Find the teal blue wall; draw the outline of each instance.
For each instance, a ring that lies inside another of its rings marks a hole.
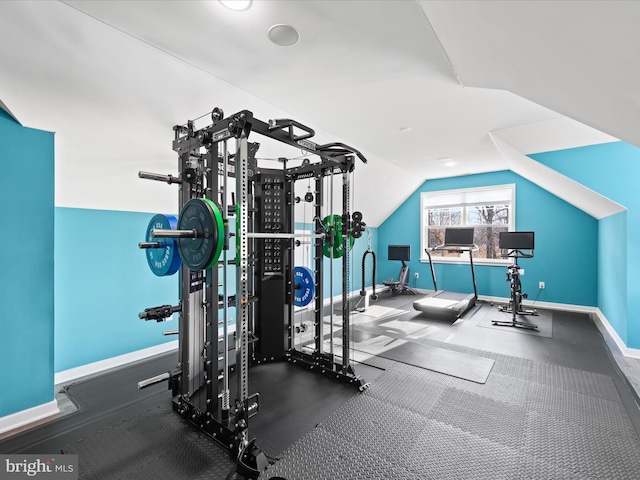
[[[0,163],[4,180],[0,192],[1,203],[4,207],[0,277],[0,290],[2,294],[2,313],[0,323],[0,417],[52,401],[54,396],[53,354],[54,298],[54,134],[23,127],[0,109]]]
[[[597,305],[598,251],[598,222],[590,216],[513,172],[503,171],[482,174],[431,180],[427,181],[419,188],[378,228],[378,250],[382,258],[380,278],[398,277],[399,263],[386,260],[386,250],[388,244],[410,244],[412,253],[411,270],[411,285],[423,289],[433,289],[428,263],[420,262],[420,193],[424,192],[505,184],[516,184],[516,230],[535,230],[535,257],[531,259],[522,259],[519,264],[526,271],[522,279],[523,289],[533,300],[539,292],[538,301],[593,306]],[[435,263],[438,289],[469,293],[473,291],[469,265]],[[508,298],[509,292],[504,266],[476,265],[477,294]],[[546,282],[546,289],[538,292],[538,281]],[[421,275],[417,281],[413,278],[416,271]]]
[[[378,255],[377,249],[378,229],[373,227],[367,227],[360,238],[354,239],[354,244],[352,248],[349,252],[349,260],[350,264],[349,273],[349,284],[347,288],[349,292],[359,292],[362,288],[362,260],[364,253],[368,250],[369,234],[371,238],[371,249]],[[328,299],[331,295],[331,288],[333,288],[333,297],[342,296],[342,258],[331,259],[327,257],[323,257],[323,293],[324,299]],[[371,286],[372,282],[372,259],[369,254],[366,259],[365,270],[365,288]],[[315,224],[296,222],[295,229],[300,230],[313,231],[315,228]],[[378,284],[382,284],[382,277],[376,274],[376,280]],[[312,262],[303,266],[313,268]],[[331,275],[331,265],[333,262],[333,278]],[[364,220],[366,224],[366,218]]]
[[[349,282],[347,286],[347,292],[359,292],[362,288],[362,258],[367,249],[368,244],[366,231],[362,237],[354,240],[354,244],[349,254],[350,258]],[[323,287],[324,299],[330,298],[330,286],[333,285],[333,296],[342,296],[342,258],[332,260],[325,257],[323,265],[324,282]],[[372,260],[369,254],[366,259],[365,268],[365,288],[371,286],[372,272]],[[377,241],[378,233],[376,228],[370,228],[371,236],[371,248],[375,253],[377,262],[379,262],[377,248]],[[377,274],[376,279],[377,284],[381,284],[383,279]],[[333,264],[333,279],[330,275],[330,268],[332,262]],[[356,303],[358,298],[354,296]]]
[[[55,211],[55,255],[57,259],[55,274],[56,289],[55,296],[55,371],[58,372],[174,340],[175,337],[163,337],[161,331],[178,328],[176,314],[171,322],[140,321],[137,314],[146,308],[166,304],[178,304],[178,275],[158,278],[149,271],[143,251],[138,248],[138,242],[142,241],[148,224],[153,215],[144,213],[67,208],[57,207]],[[351,290],[361,289],[361,258],[367,247],[367,234],[355,241],[351,254]],[[341,295],[342,281],[341,259],[334,260],[334,276],[332,280],[328,273],[331,260],[324,258],[325,273],[324,294],[328,299],[330,283],[333,279],[334,295]],[[228,267],[229,294],[235,294],[235,268]],[[367,287],[371,284],[370,258],[367,262]],[[376,229],[372,229],[372,245],[375,249]],[[232,324],[235,316],[235,309],[231,308],[229,313]],[[234,257],[233,244],[228,259]]]
[[[57,372],[174,340],[175,337],[161,335],[163,330],[178,328],[177,314],[172,321],[162,323],[140,320],[137,314],[146,308],[166,304],[178,304],[178,275],[167,277],[155,277],[148,268],[144,252],[138,248],[138,242],[143,241],[152,214],[129,212],[79,209],[57,207],[55,211],[55,254],[56,258],[55,281],[55,371]]]
[[[598,258],[599,285],[598,292],[598,305],[609,322],[624,342],[628,343],[627,332],[627,229],[627,211],[602,219],[599,223]]]
[[[637,254],[640,250],[640,199],[637,193],[637,180],[640,176],[640,149],[623,142],[610,143],[531,155],[533,159],[577,181],[627,208],[626,214],[600,220],[601,240],[598,263],[606,268],[600,272],[599,282],[598,305],[607,319],[630,348],[640,348],[640,319],[636,312],[640,312],[640,284],[637,273],[640,268],[640,258]]]

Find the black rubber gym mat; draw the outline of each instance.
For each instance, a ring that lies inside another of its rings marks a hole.
[[[460,479],[493,480],[499,479],[572,480],[635,479],[640,468],[640,443],[611,378],[605,375],[487,352],[475,351],[479,355],[487,354],[496,360],[486,384],[477,384],[385,359],[379,359],[387,370],[363,394],[353,398],[286,451],[260,478],[265,479],[278,475],[288,479],[322,480],[407,479]]]
[[[483,357],[434,346],[429,346],[411,342],[407,342],[398,346],[380,353],[376,353],[377,356],[462,379],[478,383],[485,383],[494,364],[494,360]],[[360,344],[357,349],[366,353],[367,347]]]
[[[78,454],[80,475],[83,480],[124,479],[140,480],[181,479],[225,479],[234,464],[227,453],[204,435],[198,432],[172,411],[162,407],[157,407],[142,414],[103,430],[63,448],[63,453]]]

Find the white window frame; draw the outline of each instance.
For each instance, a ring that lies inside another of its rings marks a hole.
[[[515,231],[516,189],[515,183],[482,187],[474,187],[458,189],[421,192],[420,201],[420,261],[428,263],[428,258],[425,252],[428,244],[428,208],[463,207],[463,221],[467,220],[466,209],[475,206],[494,202],[471,201],[467,203],[453,200],[468,197],[482,197],[484,193],[488,198],[491,193],[506,190],[510,192],[507,199],[510,206],[509,210],[507,230]],[[456,257],[432,255],[432,262],[437,263],[468,263],[468,252]],[[474,256],[474,264],[501,265],[512,263],[509,258],[489,259]],[[460,224],[461,227],[474,225]],[[439,197],[440,201],[434,200]]]

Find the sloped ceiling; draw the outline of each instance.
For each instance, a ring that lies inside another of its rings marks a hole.
[[[362,210],[369,225],[377,226],[426,179],[506,169],[510,166],[492,139],[491,131],[522,154],[623,139],[638,146],[639,87],[636,57],[640,35],[636,33],[638,3],[601,1],[440,2],[405,0],[355,1],[298,1],[256,0],[247,12],[232,12],[216,1],[84,1],[60,2],[3,1],[0,6],[0,98],[24,125],[56,132],[56,201],[57,205],[157,212],[176,210],[177,199],[171,187],[137,179],[138,170],[175,173],[176,158],[171,149],[172,126],[203,115],[218,105],[229,113],[249,108],[260,119],[291,117],[315,129],[318,142],[339,141],[352,145],[367,155],[369,165],[357,165],[353,207]],[[300,31],[300,42],[290,47],[275,46],[267,39],[267,28],[278,23],[292,24]],[[300,152],[280,152],[265,143],[259,153],[264,156],[297,156]]]
[[[640,66],[637,61],[640,44],[637,22],[640,18],[640,1],[527,1],[509,2],[492,0],[475,2],[457,1],[422,1],[421,4],[445,49],[462,83],[467,86],[504,89],[634,145],[640,145],[640,132],[637,127],[640,121]]]

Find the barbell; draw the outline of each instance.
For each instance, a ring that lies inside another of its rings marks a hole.
[[[158,276],[172,275],[179,269],[181,260],[190,270],[202,270],[211,268],[216,265],[221,254],[225,239],[224,223],[221,211],[215,202],[206,198],[195,198],[185,202],[178,219],[169,215],[155,215],[147,227],[146,240],[138,245],[147,250],[147,261],[153,273]],[[323,248],[324,256],[335,259],[343,256],[342,216],[338,215],[329,215],[323,219],[322,223],[325,233],[264,233],[254,232],[246,233],[246,238],[319,238],[324,239]],[[359,232],[350,232],[348,245],[349,249],[353,247],[355,237]],[[354,212],[355,221],[362,218],[360,212]]]

